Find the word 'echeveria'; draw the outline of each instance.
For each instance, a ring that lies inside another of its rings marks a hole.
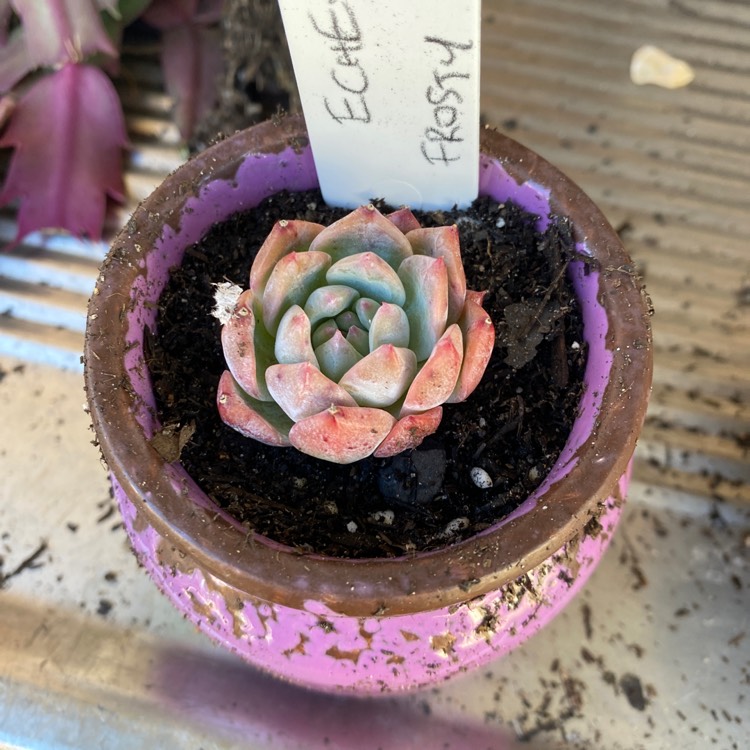
[[[463,401],[479,384],[493,349],[495,332],[490,318],[481,306],[483,293],[467,290],[456,225],[423,229],[408,208],[384,216],[371,205],[356,210],[328,227],[305,221],[278,221],[259,251],[250,271],[249,289],[241,293],[220,335],[228,369],[220,380],[217,401],[222,421],[245,435],[274,446],[293,446],[308,455],[338,463],[349,463],[368,456],[387,457],[416,446],[440,424],[443,403]]]

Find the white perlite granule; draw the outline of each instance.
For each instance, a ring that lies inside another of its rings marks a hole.
[[[480,488],[485,489],[492,487],[493,483],[492,479],[487,471],[479,467],[473,467],[470,471],[470,476],[475,485]]]

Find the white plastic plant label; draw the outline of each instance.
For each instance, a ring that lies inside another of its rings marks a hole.
[[[354,207],[380,197],[393,205],[429,209],[467,206],[477,195],[479,160],[479,83],[481,0],[279,0],[323,196],[330,205]]]

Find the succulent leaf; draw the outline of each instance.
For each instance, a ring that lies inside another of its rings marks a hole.
[[[344,331],[348,331],[353,326],[360,327],[360,322],[358,316],[351,310],[346,310],[335,317],[335,322],[339,330]]]
[[[333,336],[314,350],[320,364],[321,371],[328,377],[336,382],[363,357],[337,328]]]
[[[285,220],[279,220],[274,226],[258,252],[253,262],[250,273],[250,289],[261,299],[267,283],[275,266],[281,258],[292,252],[304,252],[308,250],[313,239],[325,228],[321,225],[305,221]]]
[[[352,395],[360,406],[384,407],[391,406],[405,393],[417,372],[417,362],[414,353],[409,349],[385,344],[358,361],[340,378],[339,384]]]
[[[273,341],[257,322],[253,309],[253,295],[251,290],[246,290],[239,297],[233,314],[222,329],[221,340],[226,363],[234,378],[243,390],[253,398],[263,401],[270,401],[271,397],[265,385],[264,374],[267,366],[273,362]]]
[[[396,270],[404,259],[412,254],[411,246],[402,232],[391,222],[372,206],[362,206],[325,229],[312,243],[311,249],[316,250],[323,247],[331,257],[334,263],[343,258],[361,252],[365,249],[375,253]]]
[[[356,325],[349,326],[345,339],[364,357],[371,351],[370,340],[368,333],[358,326]]]
[[[274,345],[274,352],[277,362],[284,364],[294,364],[302,362],[308,362],[318,368],[318,362],[313,350],[311,338],[311,323],[309,318],[299,305],[293,305],[284,315],[280,321]]]
[[[396,305],[385,303],[376,311],[371,323],[369,333],[369,350],[373,351],[383,344],[391,344],[397,347],[409,347],[410,331],[408,317],[402,308]]]
[[[436,344],[432,352],[413,380],[406,395],[400,414],[404,416],[429,410],[445,402],[453,392],[459,375],[464,354],[462,333],[458,324],[453,324],[445,332]]]
[[[412,230],[419,229],[421,225],[410,209],[407,207],[403,207],[386,215],[386,218],[390,221],[405,235]]]
[[[447,321],[449,325],[458,321],[460,315],[463,308],[466,295],[466,278],[461,257],[458,229],[456,225],[431,228],[421,228],[410,231],[407,235],[415,254],[424,255],[435,258],[441,258],[445,261],[448,277],[449,301]]]
[[[358,407],[333,407],[294,424],[289,433],[290,443],[298,449],[314,457],[342,464],[347,464],[365,458],[371,454],[388,434],[396,420],[388,413],[380,409],[356,406]]]
[[[422,230],[410,209],[403,208],[385,217],[372,206],[361,207],[328,228],[302,221],[278,222],[258,253],[250,273],[250,289],[242,293],[222,330],[222,344],[228,368],[218,389],[221,418],[238,431],[274,445],[290,445],[312,456],[343,464],[369,456],[386,457],[415,447],[436,430],[442,418],[444,402],[463,400],[479,383],[494,348],[494,328],[482,306],[483,293],[466,289],[456,226]]]
[[[310,293],[305,304],[304,310],[313,325],[327,318],[334,318],[348,309],[359,296],[358,292],[350,286],[342,284],[330,284],[316,289]]]
[[[366,297],[361,297],[357,302],[354,308],[362,326],[367,330],[370,328],[372,320],[380,305],[376,301]]]
[[[446,401],[452,403],[464,401],[477,387],[485,371],[493,352],[495,340],[495,329],[489,316],[473,296],[467,299],[462,315],[458,323],[461,329],[465,343],[465,351],[463,365],[454,392]],[[484,295],[478,294],[480,300]]]
[[[392,456],[409,449],[416,448],[428,436],[434,433],[440,424],[443,413],[442,406],[438,406],[420,414],[409,415],[398,420],[384,440],[380,444],[373,454],[377,458],[383,458]]]
[[[407,297],[404,309],[410,323],[410,347],[415,353],[419,362],[426,360],[446,327],[448,310],[448,281],[445,263],[440,257],[436,259],[421,255],[415,255],[405,260],[398,273],[404,285]]]
[[[347,256],[333,264],[326,273],[326,278],[329,283],[345,285],[357,290],[361,295],[379,302],[388,302],[403,306],[405,299],[405,292],[404,287],[398,275],[387,262],[374,253],[368,251]]]
[[[293,423],[275,403],[254,400],[237,384],[229,371],[225,371],[220,379],[217,394],[217,405],[220,416],[224,423],[246,436],[268,445],[283,447],[290,445],[288,435]]]
[[[309,252],[291,252],[279,260],[268,279],[262,299],[262,319],[267,330],[273,335],[276,331],[282,315],[293,305],[304,305],[309,295],[325,282],[325,273],[330,264],[330,258],[325,253],[308,251]]]
[[[335,320],[326,320],[316,327],[312,335],[312,345],[314,349],[316,349],[331,338],[340,329]]]
[[[275,401],[288,416],[295,422],[334,406],[357,406],[356,402],[346,390],[328,378],[316,367],[308,363],[284,365],[280,364],[271,366],[266,373],[267,386]]]

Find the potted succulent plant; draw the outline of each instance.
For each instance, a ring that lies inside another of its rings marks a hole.
[[[385,217],[372,205],[364,206],[327,227],[312,222],[279,220],[256,256],[250,272],[250,288],[238,295],[222,327],[222,340],[227,366],[219,385],[218,408],[224,422],[249,437],[271,445],[292,446],[306,454],[338,463],[350,463],[370,456],[389,457],[419,445],[440,424],[443,403],[464,401],[477,386],[492,354],[495,334],[492,322],[480,303],[483,295],[467,289],[456,225],[423,229],[408,207]]]
[[[600,559],[618,519],[628,479],[629,464],[644,417],[651,379],[651,347],[647,303],[616,233],[582,191],[542,158],[490,129],[482,133],[480,193],[500,202],[514,201],[547,222],[552,214],[568,217],[581,258],[568,269],[583,319],[583,342],[587,352],[582,394],[567,442],[548,475],[519,507],[476,535],[425,553],[359,560],[305,552],[252,532],[206,495],[175,456],[165,458],[152,444],[161,427],[148,362],[147,339],[155,327],[159,298],[185,251],[215,224],[284,190],[301,191],[317,187],[316,172],[302,119],[288,118],[256,126],[212,147],[175,172],[137,210],[104,262],[90,305],[85,355],[86,385],[93,422],[133,548],[156,584],[200,629],[253,664],[288,680],[322,689],[367,694],[420,688],[484,663],[512,649],[545,624],[576,594]],[[248,290],[235,294],[225,316],[222,337],[228,368],[216,390],[217,407],[228,424],[268,443],[289,444],[335,462],[355,461],[374,452],[386,455],[412,447],[437,427],[443,402],[468,398],[493,350],[494,330],[483,310],[481,294],[465,290],[448,229],[437,233],[419,229],[408,210],[386,217],[366,206],[328,229],[294,221],[280,223],[255,260]],[[398,272],[403,258],[383,269],[378,252],[349,262],[350,250],[340,251],[355,236],[368,253],[387,244],[417,259]],[[319,313],[324,307],[332,318],[347,311],[344,322],[317,333]],[[411,326],[425,329],[414,337],[403,332]],[[312,391],[317,380],[323,383],[321,398]],[[420,266],[418,284],[409,265]],[[363,362],[348,379],[341,376]]]

